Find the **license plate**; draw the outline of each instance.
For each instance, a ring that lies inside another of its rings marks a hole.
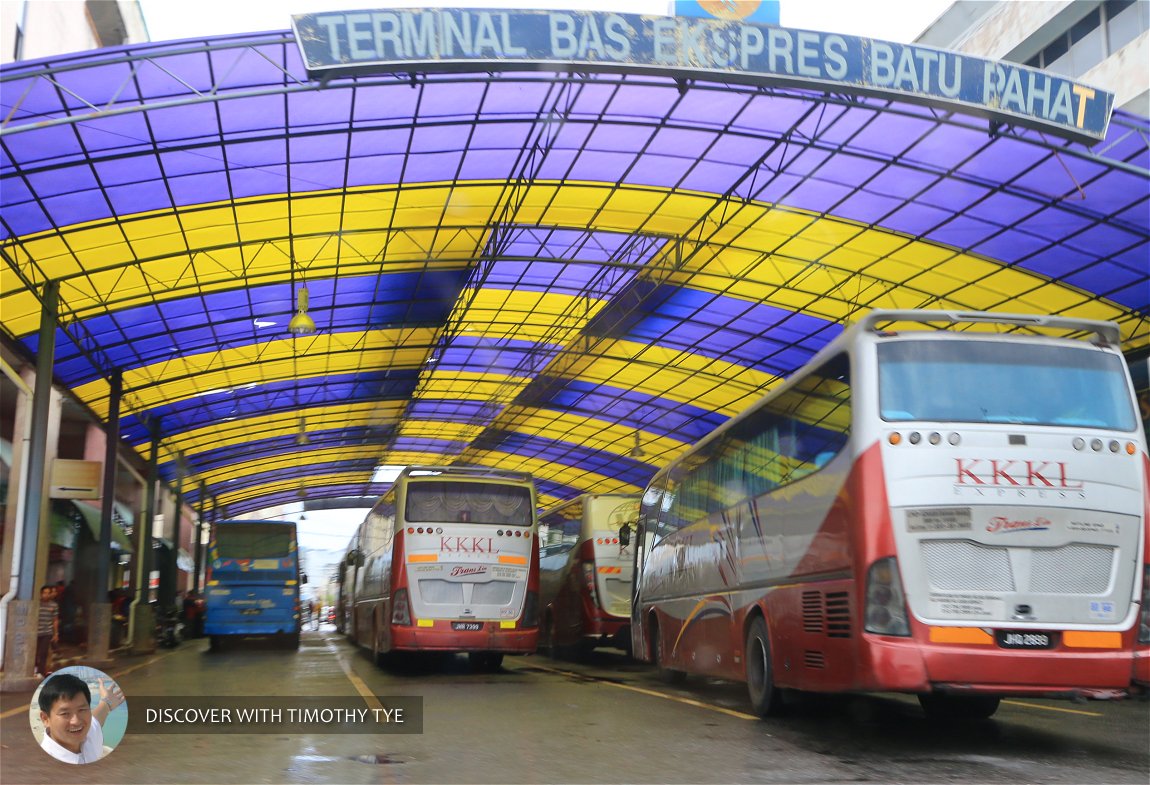
[[[481,631],[484,625],[480,622],[457,621],[452,623],[452,629],[456,631]]]
[[[259,615],[262,611],[259,609],[244,609],[240,611],[240,615]]]
[[[1051,649],[1054,645],[1054,637],[1053,633],[1009,630],[997,630],[996,635],[996,641],[999,647],[1010,649]]]

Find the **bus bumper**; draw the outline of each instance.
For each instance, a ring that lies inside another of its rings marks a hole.
[[[867,690],[921,693],[933,692],[1060,697],[1078,697],[1096,699],[1120,698],[1131,692],[1139,680],[1136,656],[1127,651],[1087,651],[1059,649],[1044,652],[969,645],[940,645],[920,646],[911,640],[867,636],[865,647],[873,682],[862,687]],[[1144,660],[1140,670],[1145,671],[1147,664]]]
[[[497,622],[485,622],[483,631],[465,631],[453,630],[449,621],[436,620],[431,627],[392,627],[392,649],[402,651],[481,652],[497,652],[517,654],[535,653],[537,647],[538,629],[500,629]]]
[[[630,620],[625,618],[610,616],[604,614],[596,618],[589,619],[584,634],[609,638],[615,638],[625,636],[629,636]]]

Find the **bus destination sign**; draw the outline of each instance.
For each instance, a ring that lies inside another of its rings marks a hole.
[[[346,74],[425,70],[513,70],[524,66],[558,70],[630,70],[674,76],[861,93],[934,106],[1046,131],[1089,144],[1104,139],[1115,95],[1044,71],[1012,63],[990,60],[933,48],[844,35],[703,18],[645,16],[599,12],[458,9],[410,9],[303,14],[292,17],[294,32],[310,77],[331,78]]]

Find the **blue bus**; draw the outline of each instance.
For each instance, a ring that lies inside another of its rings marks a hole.
[[[205,634],[209,635],[212,649],[218,649],[226,641],[248,636],[274,636],[293,649],[298,648],[301,628],[300,585],[307,579],[300,576],[296,526],[294,522],[233,520],[215,523],[209,547],[205,602]]]

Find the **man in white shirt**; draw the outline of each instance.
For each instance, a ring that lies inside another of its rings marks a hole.
[[[53,676],[44,683],[39,696],[40,717],[45,727],[45,735],[41,743],[42,748],[53,757],[66,763],[79,764],[90,763],[100,759],[104,753],[102,724],[110,712],[125,699],[114,683],[109,689],[102,679],[99,684],[100,699],[95,708],[91,707],[91,692],[85,681],[71,674],[61,673]]]

